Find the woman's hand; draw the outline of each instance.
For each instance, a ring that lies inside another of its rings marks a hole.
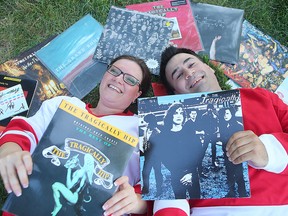
[[[29,184],[28,177],[32,172],[33,163],[32,162],[31,154],[27,151],[23,151],[20,146],[16,143],[12,142],[7,142],[0,147],[0,173],[6,190],[9,194],[13,191],[16,196],[20,196],[22,193],[21,185],[23,188],[27,188]]]
[[[119,187],[118,191],[103,205],[103,209],[105,210],[104,214],[105,216],[107,215],[120,216],[124,214],[131,213],[139,214],[147,212],[146,211],[146,202],[143,200],[141,200],[141,196],[140,194],[136,194],[133,187],[129,184],[127,176],[123,176],[121,177],[115,181],[115,185]]]

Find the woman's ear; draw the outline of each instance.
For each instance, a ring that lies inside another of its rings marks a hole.
[[[139,99],[140,95],[141,97],[142,91],[138,91],[137,94],[133,100],[132,103],[135,103],[138,97]]]
[[[142,91],[140,90],[139,89],[137,96],[138,94],[137,98],[141,96],[142,95]]]

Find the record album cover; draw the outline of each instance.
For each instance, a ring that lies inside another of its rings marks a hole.
[[[7,76],[0,74],[0,91],[4,91],[5,90],[13,87],[17,85],[21,85],[21,91],[22,91],[24,95],[24,99],[26,100],[27,108],[23,109],[25,107],[20,104],[21,105],[17,108],[15,104],[15,100],[18,100],[18,97],[15,97],[15,93],[16,95],[18,91],[14,91],[14,92],[13,96],[10,96],[10,99],[6,98],[6,102],[3,103],[3,105],[6,104],[5,108],[2,109],[4,110],[0,110],[0,131],[2,131],[7,125],[10,121],[12,117],[16,115],[16,114],[22,116],[27,116],[30,107],[33,99],[36,92],[38,81],[36,80],[27,79],[8,76]],[[11,110],[17,111],[13,114],[11,111],[9,115],[7,115],[7,110],[13,111]],[[2,100],[2,92],[1,95],[0,99]]]
[[[48,42],[52,40],[55,36],[53,36],[38,44],[30,49],[23,52],[14,58],[0,64],[0,74],[7,76],[15,77],[20,79],[24,79],[37,80],[38,82],[37,89],[30,106],[29,111],[27,115],[29,117],[35,114],[38,110],[44,100],[52,98],[56,96],[65,95],[71,95],[63,83],[58,81],[58,80],[41,62],[35,54],[35,52],[45,46]]]
[[[188,48],[194,51],[200,51],[203,49],[200,34],[198,30],[197,25],[189,1],[184,0],[166,0],[164,1],[157,1],[135,4],[127,5],[126,8],[142,12],[146,12],[152,14],[169,18],[173,19],[174,23],[170,40],[170,44],[175,46]]]
[[[243,125],[240,94],[239,90],[229,90],[218,92],[188,94],[142,98],[138,100],[139,126],[139,142],[142,153],[140,157],[141,182],[142,190],[142,198],[146,200],[186,199],[201,198],[199,199],[218,198],[238,198],[250,196],[250,187],[247,163],[235,165],[229,160],[226,154],[226,143],[233,133],[243,130]]]
[[[102,25],[89,14],[87,14],[64,31],[52,40],[43,48],[36,52],[36,55],[40,60],[54,75],[61,82],[63,82],[72,95],[81,99],[94,89],[101,80],[104,73],[106,71],[107,65],[93,59],[93,55],[103,29]]]
[[[223,63],[218,62],[217,64],[221,67],[226,75],[232,79],[242,87],[260,87],[268,89],[274,92],[281,84],[288,75],[288,48],[280,44],[277,40],[266,34],[246,20],[243,21],[242,31],[240,47],[240,53],[239,61],[234,65]]]
[[[169,41],[174,23],[173,20],[158,16],[131,10],[119,8],[112,6],[110,9],[103,32],[97,45],[94,55],[94,59],[100,60],[109,64],[111,60],[118,56],[123,54],[136,56],[143,59],[152,73],[158,75],[160,66],[160,59],[162,51],[169,45]]]
[[[123,173],[134,149],[138,142],[138,138],[133,136],[102,120],[72,104],[67,101],[63,100],[53,117],[32,155],[33,165],[33,170],[31,175],[29,175],[29,188],[22,188],[22,195],[18,198],[12,192],[8,197],[2,209],[3,211],[10,212],[17,215],[27,215],[28,211],[29,216],[50,215],[56,216],[65,215],[103,215],[104,210],[102,208],[103,204],[112,196],[117,188],[114,184],[115,179],[119,178]]]
[[[233,64],[237,63],[239,56],[239,51],[243,18],[244,14],[244,11],[240,9],[225,7],[214,5],[202,3],[195,3],[191,2],[191,5],[201,37],[204,48],[204,51],[200,52],[200,54],[208,55],[210,59],[215,60],[222,62]]]

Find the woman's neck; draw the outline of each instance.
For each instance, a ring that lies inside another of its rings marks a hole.
[[[91,111],[94,115],[99,116],[111,115],[115,114],[122,113],[125,111],[123,110],[118,108],[114,108],[108,107],[98,104],[96,107],[91,109]]]
[[[176,132],[180,131],[182,129],[182,125],[177,125],[173,124],[171,131]]]

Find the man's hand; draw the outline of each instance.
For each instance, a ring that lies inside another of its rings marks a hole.
[[[115,184],[120,187],[119,188],[117,192],[103,205],[103,209],[105,210],[104,215],[109,215],[113,214],[113,216],[120,216],[124,214],[131,213],[145,213],[146,206],[146,202],[142,200],[141,201],[141,196],[140,194],[136,194],[133,187],[129,184],[127,176],[123,176],[121,177],[115,181]]]
[[[228,142],[226,147],[227,155],[230,161],[235,164],[239,164],[245,161],[250,161],[251,165],[255,166],[256,167],[265,167],[268,163],[268,155],[266,149],[264,145],[257,135],[253,132],[249,130],[245,131],[240,131],[233,134],[230,138]]]
[[[192,185],[192,173],[189,173],[185,175],[180,179],[180,182],[184,185]]]
[[[11,142],[7,142],[0,147],[0,173],[6,190],[9,194],[13,191],[16,196],[20,196],[22,194],[22,190],[20,184],[21,184],[23,188],[27,188],[29,184],[28,177],[32,172],[33,165],[31,156],[29,152],[22,150],[20,146],[16,143]]]

